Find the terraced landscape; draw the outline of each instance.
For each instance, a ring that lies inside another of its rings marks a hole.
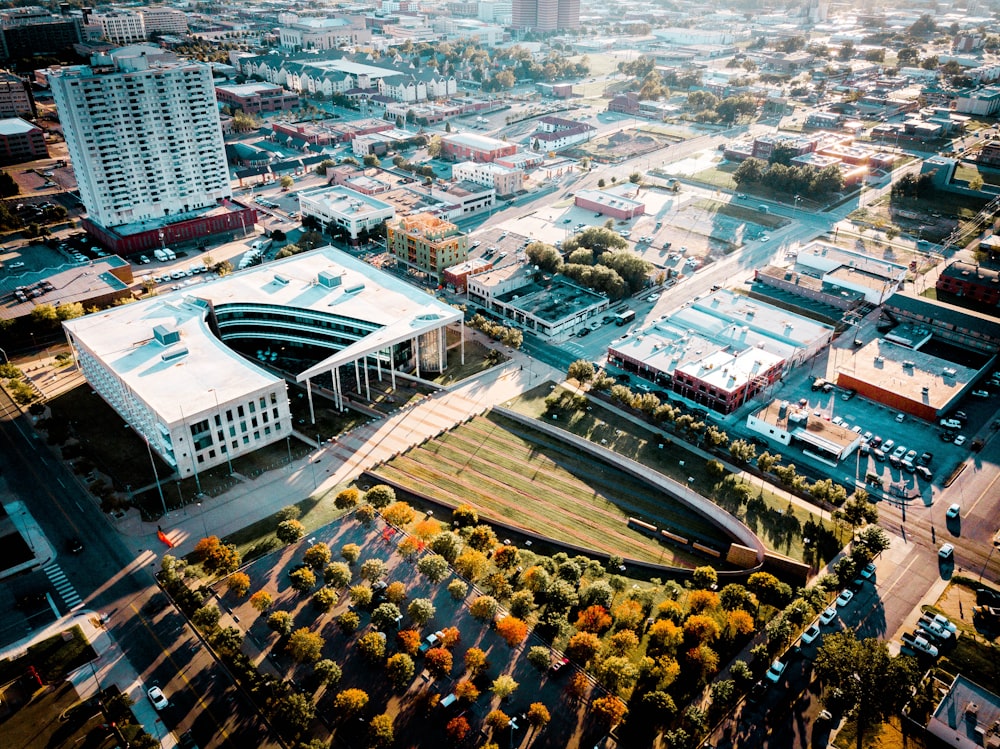
[[[705,563],[706,559],[665,544],[626,526],[629,515],[654,523],[659,527],[722,550],[728,547],[729,539],[714,523],[675,500],[609,464],[580,453],[573,446],[493,412],[469,422],[399,456],[372,473],[452,506],[465,502],[475,507],[485,519],[499,519],[560,541],[627,558],[690,567]]]

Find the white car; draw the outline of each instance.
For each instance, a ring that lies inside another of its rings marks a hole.
[[[953,544],[949,543],[944,543],[940,548],[938,554],[941,559],[949,559],[953,556],[954,548]]]
[[[780,680],[782,675],[787,665],[776,659],[771,665],[765,675],[770,682],[777,684]]]
[[[837,607],[843,607],[849,604],[849,602],[853,599],[854,595],[852,591],[848,589],[844,589],[838,596],[836,600]]]
[[[169,702],[163,693],[159,686],[154,686],[148,690],[147,694],[156,711],[161,711],[169,706]]]
[[[896,415],[895,420],[897,423],[901,423],[905,421],[905,414],[901,413],[900,413]]]
[[[814,623],[804,631],[801,637],[802,642],[806,644],[811,644],[820,634],[820,628],[818,624]]]
[[[953,502],[950,506],[946,512],[946,517],[949,519],[956,519],[960,517],[960,513],[961,509],[959,504]]]
[[[824,610],[819,619],[821,625],[827,625],[831,623],[837,616],[837,611],[835,607],[831,606]]]
[[[960,446],[964,444],[967,439],[965,435],[959,435],[954,438],[953,442],[956,446]]]

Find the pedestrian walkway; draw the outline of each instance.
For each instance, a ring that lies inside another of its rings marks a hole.
[[[247,479],[197,509],[191,506],[170,512],[157,522],[144,523],[134,509],[116,524],[126,543],[137,553],[149,549],[163,550],[156,538],[158,526],[162,526],[174,548],[171,553],[180,556],[189,552],[205,533],[224,537],[311,495],[317,495],[357,478],[363,472],[453,427],[548,380],[562,380],[564,373],[528,358],[521,352],[509,351],[510,361],[475,375],[457,386],[430,395],[385,418],[370,422],[323,444],[318,450],[282,469],[268,472],[252,480]]]
[[[71,612],[77,611],[84,606],[83,602],[57,562],[52,561],[42,568],[54,587],[61,597]]]

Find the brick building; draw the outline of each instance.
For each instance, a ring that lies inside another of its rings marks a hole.
[[[0,120],[0,163],[7,164],[14,164],[49,157],[43,131],[35,125],[18,118]]]
[[[466,261],[468,257],[468,238],[455,224],[428,213],[423,213],[412,216],[399,218],[387,222],[387,249],[400,261],[408,266],[432,275],[440,281],[446,268]]]

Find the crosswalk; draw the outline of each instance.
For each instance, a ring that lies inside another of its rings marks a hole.
[[[84,602],[77,593],[60,567],[56,562],[51,562],[43,567],[43,569],[54,587],[68,607],[70,612],[76,611],[84,606]]]

